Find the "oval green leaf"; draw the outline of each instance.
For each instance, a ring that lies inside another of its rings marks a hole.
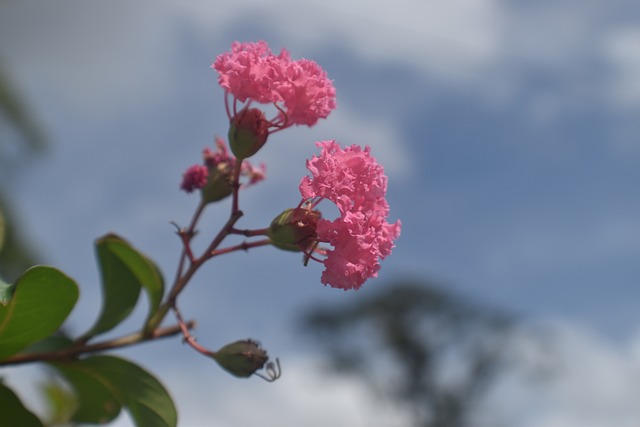
[[[137,303],[141,288],[145,288],[149,301],[149,311],[145,325],[157,311],[162,299],[164,291],[164,281],[159,269],[151,260],[139,252],[126,241],[115,234],[109,234],[96,241],[96,250],[102,281],[103,303],[101,312],[95,324],[83,337],[85,341],[94,336],[112,329],[129,316]]]
[[[68,363],[51,363],[51,365],[58,369],[74,390],[77,400],[77,409],[72,416],[72,420],[78,423],[85,423],[104,424],[112,420],[120,413],[122,405],[120,396],[116,392],[110,382],[103,373],[91,366],[86,366],[85,360]]]
[[[100,400],[92,401],[87,400],[92,394],[106,396],[106,390],[124,407],[128,410],[137,427],[175,427],[177,423],[177,412],[174,404],[169,394],[159,381],[152,375],[137,365],[124,359],[112,356],[99,355],[68,363],[57,363],[51,364],[61,371],[78,393],[81,406],[85,404],[91,404],[91,411],[96,415],[101,414],[99,405],[94,404]],[[89,419],[90,410],[86,409],[83,413]],[[83,421],[75,416],[75,421]]]
[[[44,338],[57,331],[70,313],[78,298],[79,292],[78,287],[74,281],[59,270],[51,267],[37,266],[26,271],[16,282],[13,295],[6,305],[0,304],[0,360],[8,358],[31,344]]]

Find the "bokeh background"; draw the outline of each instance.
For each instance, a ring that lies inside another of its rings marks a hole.
[[[403,232],[392,255],[384,261],[380,275],[357,292],[345,292],[320,285],[321,266],[313,262],[305,269],[299,255],[262,248],[217,259],[202,270],[179,300],[184,316],[198,320],[197,338],[213,349],[240,338],[255,337],[283,363],[283,377],[273,384],[232,378],[174,338],[118,352],[153,371],[172,393],[180,411],[180,426],[402,426],[411,418],[397,405],[380,403],[363,382],[347,375],[336,376],[323,369],[320,347],[300,333],[300,318],[315,307],[352,305],[403,278],[422,279],[475,304],[497,309],[517,318],[523,335],[553,335],[554,368],[541,385],[517,378],[502,380],[480,403],[477,421],[488,412],[508,426],[547,427],[640,426],[640,196],[640,4],[632,0],[571,0],[349,1],[111,1],[0,1],[0,67],[26,106],[47,143],[34,157],[11,145],[21,135],[5,125],[1,134],[6,143],[2,188],[22,233],[40,261],[60,268],[79,282],[82,296],[69,322],[69,333],[86,331],[100,307],[100,291],[92,241],[107,232],[117,232],[158,263],[168,280],[173,276],[180,245],[170,221],[186,224],[198,200],[177,190],[183,169],[200,161],[201,150],[227,131],[223,93],[209,64],[235,41],[266,40],[275,52],[286,46],[293,58],[311,58],[322,65],[337,88],[338,109],[312,129],[298,128],[275,134],[254,161],[267,163],[267,181],[242,193],[243,228],[264,227],[278,212],[299,202],[297,186],[317,140],[335,139],[344,144],[370,145],[389,176],[390,220],[402,219]],[[11,368],[0,372],[39,411],[44,406],[36,391],[42,372],[34,368]],[[200,235],[215,232],[228,213],[227,204],[208,211]],[[144,316],[144,302],[131,320],[113,333],[132,331]],[[527,357],[544,359],[549,353],[522,345]],[[115,425],[131,425],[125,413]]]

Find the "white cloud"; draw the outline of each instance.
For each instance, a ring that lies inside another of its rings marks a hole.
[[[558,80],[547,88],[544,81],[530,103],[534,120],[548,120],[550,116],[561,116],[564,109],[579,109],[603,97],[612,97],[620,107],[629,108],[637,105],[640,94],[638,79],[638,27],[620,28],[607,3],[577,4],[571,1],[514,4],[496,0],[485,1],[467,0],[453,2],[409,0],[390,2],[357,0],[349,2],[334,0],[322,2],[278,0],[263,4],[252,0],[240,0],[224,5],[193,1],[179,2],[115,2],[95,4],[72,2],[20,2],[4,4],[0,25],[0,48],[21,82],[38,82],[28,90],[46,97],[54,96],[57,102],[77,102],[83,114],[99,115],[109,111],[162,102],[180,86],[180,64],[175,61],[186,30],[202,40],[211,40],[211,61],[217,49],[226,48],[229,42],[221,37],[268,32],[281,39],[296,57],[313,55],[313,51],[337,45],[366,60],[418,70],[425,79],[475,92],[489,102],[512,102],[518,96],[531,72]],[[612,69],[607,75],[590,67],[594,59],[603,59]]]
[[[35,1],[4,5],[0,47],[20,81],[36,84],[30,91],[51,94],[63,101],[78,102],[83,112],[98,115],[111,108],[129,108],[140,103],[153,103],[163,99],[180,78],[171,74],[178,66],[175,61],[179,46],[179,30],[185,28],[214,43],[223,43],[219,37],[226,31],[237,33],[236,24],[246,22],[246,30],[261,26],[282,37],[295,57],[310,56],[309,50],[339,44],[363,58],[384,62],[395,62],[402,67],[417,67],[446,81],[466,80],[495,61],[498,46],[500,10],[498,1],[482,2],[475,0],[452,2],[406,0],[393,3],[357,1],[351,2],[334,1],[322,2],[280,0],[265,4],[253,1],[239,1],[227,4],[222,8],[215,4],[199,2],[113,2],[105,4],[59,3],[55,5]]]
[[[189,14],[189,19],[212,31],[215,23],[233,18],[242,21],[241,16],[251,19],[257,16],[265,23],[274,27],[288,40],[287,46],[295,50],[304,45],[340,44],[361,55],[375,59],[415,65],[451,77],[464,75],[475,67],[481,67],[494,56],[496,44],[496,22],[500,17],[499,1],[466,0],[454,2],[443,2],[436,0],[403,0],[392,2],[358,0],[348,2],[332,0],[322,2],[278,0],[263,4],[252,0],[235,1],[222,11],[202,2],[187,2],[180,10]]]
[[[360,383],[347,378],[325,377],[315,361],[288,356],[283,377],[269,385],[258,378],[240,379],[231,377],[210,362],[208,372],[199,374],[192,369],[157,372],[176,399],[179,411],[179,426],[253,427],[274,427],[278,426],[321,427],[331,426],[340,427],[399,427],[408,425],[406,415],[388,406],[374,401]],[[127,414],[123,414],[112,427],[127,427],[132,424]]]
[[[554,376],[545,384],[542,395],[543,409],[537,412],[530,421],[523,425],[530,427],[631,427],[640,425],[640,408],[637,404],[637,397],[640,393],[640,355],[637,350],[640,343],[640,335],[622,344],[614,344],[588,330],[572,323],[560,322],[553,325],[553,333],[559,364]],[[534,396],[528,396],[534,402],[541,399]]]
[[[608,85],[610,100],[614,106],[622,108],[633,108],[637,109],[640,105],[640,25],[634,27],[622,28],[614,31],[604,40],[602,48],[603,55],[610,65],[612,69],[612,73],[608,81]]]

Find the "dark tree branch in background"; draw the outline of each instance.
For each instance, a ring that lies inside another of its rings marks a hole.
[[[515,321],[506,315],[457,298],[427,283],[414,281],[406,281],[382,286],[380,292],[367,298],[358,299],[352,304],[339,307],[318,307],[307,310],[302,323],[303,332],[315,338],[316,345],[321,346],[329,361],[332,371],[351,375],[363,381],[381,397],[387,398],[412,414],[413,425],[428,427],[461,427],[478,425],[471,418],[476,404],[500,373],[509,367],[505,353],[508,348],[509,333]]]
[[[14,176],[29,157],[45,147],[46,140],[38,124],[7,76],[0,62],[0,277],[8,281],[13,281],[27,268],[35,263],[34,251],[26,242],[17,220],[19,216],[11,206],[9,197]]]
[[[46,144],[46,140],[39,126],[20,95],[15,89],[9,77],[3,69],[0,62],[0,141],[2,145],[1,149],[5,149],[9,138],[4,137],[2,132],[6,130],[13,129],[17,140],[20,145],[29,152],[35,152],[44,148]],[[1,160],[0,166],[6,166],[5,160]]]

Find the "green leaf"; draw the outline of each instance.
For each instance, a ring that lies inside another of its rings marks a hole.
[[[43,425],[36,415],[26,409],[16,394],[2,383],[0,383],[0,414],[2,425],[10,426],[31,427],[43,427]]]
[[[0,278],[0,305],[6,306],[12,298],[15,288],[16,287],[12,284],[6,283]]]
[[[76,283],[70,278],[60,271],[51,267],[37,266],[26,271],[18,280],[11,300],[5,305],[0,305],[0,360],[7,358],[23,349],[29,345],[46,337],[57,331],[70,313],[78,298],[79,292]]]
[[[90,357],[77,361],[66,363],[52,363],[56,368],[60,370],[77,392],[81,409],[74,415],[74,420],[78,422],[97,422],[96,419],[107,414],[106,408],[111,409],[125,407],[138,427],[173,427],[177,425],[177,412],[174,404],[169,394],[159,381],[149,373],[133,363],[119,357],[99,355]],[[109,416],[114,416],[118,413],[108,412]]]
[[[145,288],[149,301],[149,311],[145,324],[153,317],[161,303],[164,291],[164,281],[159,269],[151,260],[139,252],[123,239],[114,234],[109,234],[96,241],[96,251],[102,278],[103,302],[102,311],[93,327],[83,336],[84,340],[112,329],[130,315],[138,300],[141,288]]]
[[[52,363],[63,375],[75,391],[78,407],[76,411],[72,416],[72,420],[79,423],[106,423],[114,419],[120,412],[122,406],[121,399],[117,394],[109,380],[103,373],[86,363],[90,358],[80,361],[68,363]]]
[[[28,346],[21,351],[22,354],[31,353],[45,353],[52,352],[66,348],[71,346],[73,342],[69,337],[62,335],[57,334],[48,336],[41,340],[33,343]]]

